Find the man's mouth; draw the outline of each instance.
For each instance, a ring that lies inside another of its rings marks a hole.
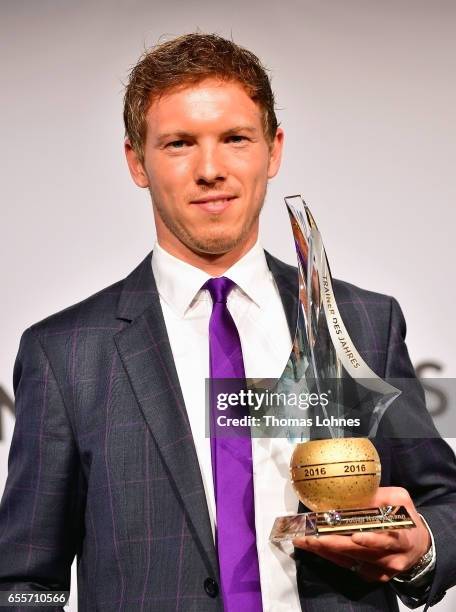
[[[197,206],[201,209],[211,213],[220,213],[230,206],[231,202],[235,200],[237,196],[228,195],[224,195],[210,196],[204,197],[197,200],[191,201],[191,204]]]

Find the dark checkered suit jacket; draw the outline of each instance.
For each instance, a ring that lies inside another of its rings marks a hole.
[[[204,490],[188,420],[148,255],[126,279],[31,327],[23,334],[14,372],[16,400],[16,422],[9,460],[9,474],[0,510],[0,588],[32,589],[36,588],[69,589],[71,560],[78,555],[79,612],[107,611],[206,612],[222,609],[217,590],[218,570]],[[431,588],[416,601],[435,603],[456,580],[456,471],[453,453],[437,435],[424,407],[420,390],[387,426],[401,437],[391,440],[385,435],[377,440],[383,467],[383,484],[406,486],[433,530],[437,551],[437,567]],[[353,340],[368,363],[380,376],[413,377],[413,371],[404,342],[405,322],[395,300],[336,281],[335,288],[341,312]],[[364,583],[356,575],[299,550],[296,559],[302,610],[363,611],[398,609],[392,586]],[[268,255],[268,262],[280,290],[291,331],[295,328],[297,285],[296,270]],[[417,437],[407,435],[416,429]]]

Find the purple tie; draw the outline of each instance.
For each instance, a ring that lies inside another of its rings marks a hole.
[[[213,308],[209,324],[211,395],[211,449],[217,520],[216,539],[220,571],[222,597],[225,612],[262,612],[262,603],[259,570],[256,542],[251,439],[249,427],[235,428],[230,432],[224,428],[224,437],[216,435],[215,417],[222,414],[230,416],[229,411],[222,412],[216,411],[215,392],[222,391],[224,383],[213,379],[239,379],[235,381],[229,381],[228,392],[245,388],[245,375],[240,338],[235,324],[226,304],[228,295],[236,283],[225,277],[209,279],[203,287],[210,292],[213,303]],[[244,412],[233,415],[239,417],[249,413],[245,407]]]

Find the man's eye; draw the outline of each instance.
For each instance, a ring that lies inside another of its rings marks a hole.
[[[166,146],[170,148],[179,149],[183,148],[186,144],[189,144],[184,140],[178,140],[168,143]]]
[[[240,135],[232,135],[228,137],[229,142],[238,143],[245,141],[249,140],[248,139],[247,137]]]

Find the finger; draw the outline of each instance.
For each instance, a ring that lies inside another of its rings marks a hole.
[[[298,538],[292,541],[295,547],[307,550],[339,566],[344,568],[349,569],[353,568],[356,564],[354,559],[333,552],[323,547],[319,548],[318,545],[314,545],[312,551],[307,545],[304,538]]]
[[[371,502],[374,507],[378,507],[386,505],[395,505],[404,506],[411,511],[416,513],[415,507],[410,495],[406,489],[401,487],[379,487],[373,497]]]
[[[390,561],[391,558],[399,555],[396,554],[392,555],[388,554],[385,554],[385,552],[376,550],[365,549],[354,552],[347,552],[344,556],[348,557],[355,561],[366,562],[375,565],[384,566],[386,567]]]
[[[319,538],[311,536],[302,539],[302,547],[312,551],[321,550],[325,550],[338,554],[353,556],[360,556],[364,558],[371,556],[375,557],[384,554],[388,554],[391,550],[382,550],[381,542],[376,546],[360,545],[350,537],[346,536],[330,535],[326,535]]]
[[[365,580],[371,582],[375,581],[386,582],[399,573],[404,570],[405,559],[404,555],[391,554],[377,558],[367,551],[358,551],[357,556],[353,553],[346,555],[335,552],[325,545],[325,541],[328,537],[318,539],[314,537],[301,538],[297,538],[292,542],[297,548],[302,548],[338,565],[347,569],[352,569],[357,568],[357,573]]]
[[[353,552],[357,550],[362,550],[364,548],[355,543],[351,542],[351,539],[344,536],[332,535],[326,535],[321,537],[313,536],[309,536],[302,538],[297,538],[295,541],[297,546],[313,552],[320,550],[344,555],[348,552]]]
[[[379,558],[385,555],[384,551],[371,550],[352,543],[350,539],[342,536],[325,536],[320,538],[314,537],[298,538],[294,541],[296,546],[308,551],[325,557],[333,555],[348,558],[352,561],[369,561],[377,562]]]
[[[336,555],[350,558],[354,561],[360,561],[369,563],[387,569],[391,566],[396,569],[397,561],[401,567],[402,559],[406,559],[407,552],[406,547],[397,551],[393,545],[388,549],[384,549],[380,547],[369,548],[353,543],[349,537],[343,536],[325,536],[320,538],[314,537],[307,537],[296,540],[297,546],[321,556]]]
[[[353,543],[348,539],[347,543],[346,541],[339,542],[336,535],[335,539],[331,536],[326,536],[321,538],[309,537],[305,538],[297,545],[304,549],[317,554],[328,554],[340,555],[345,557],[356,558],[357,552],[365,553],[366,549],[358,545]]]
[[[321,556],[326,555],[336,555],[345,557],[350,559],[354,562],[367,562],[375,564],[386,564],[391,556],[398,556],[388,554],[381,550],[364,548],[357,546],[348,546],[344,549],[335,550],[324,541],[319,542],[303,542],[299,547]],[[326,538],[321,538],[325,541]]]
[[[399,553],[407,551],[410,545],[409,539],[405,533],[397,531],[389,531],[385,532],[372,532],[356,533],[351,536],[351,541],[361,547],[374,551],[381,551],[386,554],[393,553]]]

